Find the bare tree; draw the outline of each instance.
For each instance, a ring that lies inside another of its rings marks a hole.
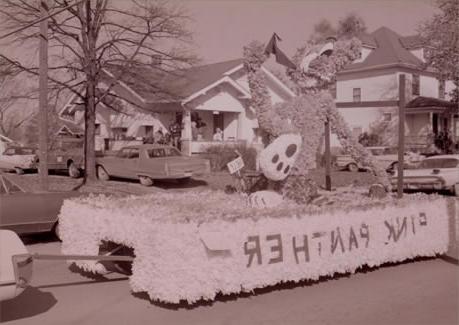
[[[80,0],[75,2],[68,0],[39,1],[33,0],[2,0],[0,15],[4,20],[4,30],[11,30],[28,24],[40,18],[40,5],[47,6],[50,14],[63,11],[49,18],[49,82],[57,97],[63,90],[74,93],[85,106],[85,179],[94,180],[96,176],[95,155],[95,129],[96,107],[102,101],[110,107],[109,97],[119,97],[112,89],[121,77],[133,68],[151,64],[151,58],[160,59],[163,64],[153,66],[158,74],[166,75],[193,62],[194,58],[186,48],[191,43],[191,34],[185,29],[188,18],[182,8],[162,1],[133,0],[129,1],[95,0]],[[107,89],[97,89],[103,75],[103,69],[116,66],[114,77]],[[2,58],[15,67],[33,74],[38,74],[38,68],[27,65],[0,53]],[[22,43],[37,37],[37,29],[26,29],[16,36],[14,41]],[[152,92],[166,92],[160,82],[160,78],[151,78],[147,83]]]
[[[12,67],[3,60],[0,60],[0,134],[10,137],[31,117],[31,113],[19,112],[15,109],[15,104],[28,100],[33,99],[33,91],[27,92],[19,91],[21,88],[13,70]]]

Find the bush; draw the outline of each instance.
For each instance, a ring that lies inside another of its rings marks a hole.
[[[222,145],[213,145],[206,148],[205,155],[210,161],[212,171],[220,171],[227,170],[226,164],[237,157],[236,150],[241,154],[244,161],[244,170],[256,170],[256,165],[257,151],[253,148],[243,144],[236,144],[232,145],[226,144]]]

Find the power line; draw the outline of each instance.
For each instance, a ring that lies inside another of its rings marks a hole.
[[[50,18],[62,12],[87,0],[81,0],[73,4],[60,9],[54,13],[41,18],[22,27],[18,29],[6,34],[2,36],[0,36],[0,40],[10,36],[14,34],[22,31],[32,26]]]

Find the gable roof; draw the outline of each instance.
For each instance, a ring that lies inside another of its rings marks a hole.
[[[233,60],[198,66],[187,69],[176,70],[166,74],[158,71],[152,67],[145,66],[132,68],[127,72],[123,73],[120,80],[146,101],[149,102],[173,102],[182,100],[215,83],[225,77],[225,73],[239,66],[244,62],[242,58]],[[115,74],[120,68],[116,66],[109,66],[110,73]],[[154,86],[149,80],[156,80]],[[161,89],[156,85],[161,84]]]
[[[349,65],[344,68],[341,73],[344,73],[356,70],[364,70],[388,66],[399,66],[415,68],[420,68],[423,63],[422,61],[409,51],[409,49],[415,47],[415,45],[420,43],[419,37],[411,36],[403,37],[387,27],[382,27],[365,37],[368,41],[369,37],[373,38],[376,43],[376,48],[367,56],[363,62],[355,63]]]

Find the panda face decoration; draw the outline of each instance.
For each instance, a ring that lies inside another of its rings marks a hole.
[[[265,148],[260,154],[260,167],[264,175],[269,179],[275,181],[279,181],[285,179],[289,174],[293,166],[300,151],[302,140],[301,136],[296,134],[285,134],[280,136]]]

